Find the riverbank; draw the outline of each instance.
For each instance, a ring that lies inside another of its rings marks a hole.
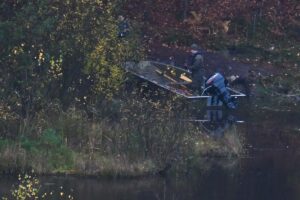
[[[188,47],[193,43],[198,43],[204,51],[205,68],[210,74],[220,70],[227,77],[235,74],[247,79],[252,75],[254,80],[249,82],[254,88],[250,98],[254,100],[249,109],[269,107],[278,110],[278,101],[282,107],[294,108],[294,99],[288,103],[272,95],[297,95],[300,89],[298,68],[299,54],[297,16],[293,13],[281,13],[294,19],[290,25],[280,19],[288,19],[280,16],[279,24],[275,25],[269,15],[268,9],[274,10],[271,4],[259,5],[259,12],[246,12],[257,6],[250,2],[232,12],[229,6],[225,9],[208,2],[203,2],[211,12],[224,11],[221,15],[208,17],[206,9],[199,9],[199,14],[193,11],[196,5],[179,5],[173,2],[158,2],[154,8],[151,4],[132,1],[105,3],[101,1],[68,3],[40,2],[35,4],[19,2],[12,3],[6,2],[0,6],[3,23],[2,39],[4,43],[0,58],[2,62],[0,83],[3,87],[0,91],[0,148],[1,168],[4,173],[11,173],[33,169],[38,173],[67,173],[88,175],[135,176],[164,172],[174,165],[183,167],[191,161],[187,158],[201,156],[238,157],[243,152],[241,134],[223,134],[233,130],[226,127],[232,127],[231,115],[227,115],[222,126],[212,126],[213,134],[207,135],[204,128],[196,123],[187,123],[189,114],[204,108],[200,106],[191,111],[185,109],[186,102],[179,100],[173,95],[130,77],[119,67],[124,61],[150,59],[172,62],[182,66],[186,60]],[[124,37],[117,37],[125,24]],[[295,4],[289,1],[288,10],[293,10]],[[132,85],[124,87],[128,82]],[[206,18],[203,22],[202,15]],[[170,8],[170,12],[164,12]]]
[[[185,121],[191,117],[192,112],[202,109],[201,105],[193,111],[187,110],[184,106],[185,102],[176,99],[157,101],[134,99],[105,104],[93,109],[92,115],[88,116],[86,111],[73,107],[65,111],[57,109],[57,105],[51,105],[42,112],[29,119],[6,119],[6,137],[2,136],[0,140],[0,157],[2,161],[0,167],[2,173],[7,174],[24,172],[32,169],[38,174],[67,174],[104,176],[113,177],[137,177],[158,174],[171,166],[181,166],[183,171],[191,158],[210,156],[225,157],[237,157],[243,152],[240,135],[236,133],[220,135],[217,141],[216,136],[207,134],[199,123],[192,123]]]
[[[185,172],[191,163],[198,159],[211,157],[222,158],[238,159],[245,154],[244,141],[244,135],[239,132],[231,118],[239,120],[234,113],[222,114],[222,125],[217,127],[214,123],[206,125],[195,122],[187,122],[191,119],[200,119],[208,115],[204,104],[191,104],[183,99],[177,98],[157,88],[152,88],[140,93],[133,92],[128,98],[104,102],[96,106],[90,107],[86,110],[73,106],[64,112],[59,104],[49,103],[46,108],[27,119],[12,116],[1,120],[6,134],[0,137],[0,159],[4,162],[0,163],[1,174],[16,174],[33,170],[38,174],[66,174],[84,176],[117,177],[141,177],[151,175],[163,174],[175,168],[179,171]],[[249,100],[241,101],[238,110],[251,113],[256,110],[295,111],[300,108],[292,104],[282,103],[282,107],[278,107],[279,101],[259,92],[254,92],[255,96],[251,96]]]
[[[300,132],[298,120],[299,112],[276,112],[257,109],[249,113],[242,113],[246,123],[235,127],[237,133],[244,136],[243,148],[246,152],[241,156],[234,158],[211,156],[190,157],[185,167],[178,162],[174,162],[169,172],[164,176],[158,175],[154,175],[134,177],[109,177],[90,175],[91,176],[83,175],[37,176],[40,181],[41,189],[41,194],[47,193],[51,192],[59,198],[62,191],[65,198],[69,194],[76,199],[84,199],[93,200],[103,196],[107,199],[114,199],[127,197],[131,199],[140,199],[146,196],[152,199],[158,196],[161,198],[173,199],[174,195],[180,199],[197,199],[201,197],[221,198],[231,200],[233,196],[238,199],[246,199],[250,196],[254,198],[262,199],[266,197],[270,197],[270,190],[275,191],[274,199],[298,199],[299,195],[298,189],[300,173],[298,169],[300,165],[299,158],[299,141]],[[12,188],[17,188],[19,183],[17,176],[0,176],[0,194],[8,197]],[[224,133],[228,135],[229,137],[230,132]]]

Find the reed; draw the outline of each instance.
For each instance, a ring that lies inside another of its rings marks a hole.
[[[114,102],[103,107],[95,107],[91,115],[85,110],[72,107],[65,112],[54,103],[28,120],[25,124],[20,123],[22,132],[17,134],[13,139],[0,137],[0,159],[6,162],[1,162],[0,167],[4,170],[12,168],[22,172],[32,168],[38,173],[62,173],[92,175],[123,176],[141,176],[149,174],[155,174],[169,165],[176,166],[177,170],[184,171],[191,159],[201,156],[214,155],[225,156],[239,155],[242,151],[239,134],[233,134],[226,139],[217,140],[205,134],[199,125],[183,121],[181,117],[187,114],[184,109],[180,110],[181,101],[174,105],[169,101],[153,101],[146,98],[141,100],[131,98],[125,101]],[[110,113],[110,115],[103,114]]]

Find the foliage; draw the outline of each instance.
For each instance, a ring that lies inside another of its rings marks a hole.
[[[54,129],[46,129],[43,133],[40,139],[40,141],[41,145],[45,146],[49,148],[53,148],[58,147],[61,145],[62,145],[62,139],[61,135],[58,135]]]
[[[171,29],[166,31],[167,32],[163,39],[163,42],[169,45],[177,45],[190,46],[194,41],[193,35],[187,32],[182,31],[175,29]]]
[[[103,169],[106,162],[116,172],[125,171],[122,162],[134,173],[135,168],[130,165],[134,162],[142,172],[148,172],[169,161],[180,160],[181,156],[192,152],[196,141],[202,138],[201,132],[198,127],[179,123],[174,110],[182,108],[171,99],[164,101],[161,97],[166,95],[150,88],[132,86],[132,95],[121,90],[126,76],[120,67],[125,60],[138,61],[144,57],[144,43],[163,43],[186,46],[197,40],[204,48],[237,52],[242,57],[263,62],[274,62],[281,66],[286,66],[298,68],[299,52],[296,35],[298,26],[297,1],[264,1],[214,0],[173,0],[167,1],[157,0],[154,5],[149,1],[125,0],[104,0],[52,1],[40,0],[18,1],[3,0],[0,4],[0,84],[4,87],[0,88],[0,130],[3,136],[0,141],[1,156],[13,160],[9,166],[36,167],[39,172],[68,172],[74,170],[81,170],[85,173],[97,173]],[[130,25],[130,33],[124,38],[118,38],[118,22],[117,15],[125,13]],[[278,78],[273,88],[275,92],[283,86],[289,88],[288,93],[299,90],[300,86],[295,77],[288,83]],[[143,168],[143,163],[147,163],[148,168]]]
[[[62,146],[63,144],[61,135],[57,134],[57,132],[53,129],[46,129],[39,138],[38,140],[33,140],[27,137],[22,138],[21,143],[21,147],[29,151],[33,151],[36,150],[41,147],[44,148],[58,148]]]
[[[0,82],[4,87],[0,90],[0,104],[9,106],[11,111],[16,113],[23,117],[31,117],[37,111],[46,106],[48,102],[54,99],[59,99],[65,108],[75,102],[85,103],[88,95],[94,91],[101,92],[103,96],[111,96],[118,88],[122,82],[123,74],[120,66],[123,61],[133,55],[139,50],[133,45],[137,45],[135,33],[131,34],[128,40],[117,38],[117,11],[116,6],[119,1],[87,1],[83,0],[74,2],[70,1],[64,2],[39,0],[37,1],[5,1],[0,4],[0,28],[0,38],[2,46],[0,52],[1,66],[0,71],[1,75]]]
[[[16,186],[12,186],[11,194],[11,198],[6,197],[2,197],[1,200],[10,200],[8,199],[16,200],[25,200],[36,199],[34,200],[43,199],[53,199],[53,197],[60,199],[67,199],[72,200],[75,198],[70,194],[66,193],[62,190],[57,194],[52,191],[48,192],[44,192],[43,194],[40,194],[41,190],[43,189],[39,179],[35,176],[33,175],[26,174],[22,175],[18,175],[18,183]]]
[[[7,140],[6,145],[1,149],[3,154],[2,156],[6,158],[5,154],[9,155],[15,151],[19,154],[16,157],[17,160],[23,160],[22,156],[26,156],[26,160],[23,161],[22,165],[18,166],[22,169],[30,168],[34,168],[37,172],[46,171],[58,171],[62,172],[67,170],[72,169],[74,161],[74,154],[72,150],[66,146],[62,139],[62,135],[58,133],[53,129],[47,129],[43,131],[41,136],[35,138],[28,136],[24,136],[18,139],[20,146],[11,140]],[[39,162],[39,165],[31,165],[35,162]],[[43,161],[37,161],[41,158],[43,158]],[[14,158],[11,158],[13,163]]]
[[[190,12],[185,21],[189,26],[190,30],[199,36],[203,36],[203,27],[208,27],[210,34],[217,34],[228,33],[238,31],[246,34],[247,31],[251,31],[255,34],[257,27],[260,23],[264,22],[269,33],[276,35],[287,34],[286,28],[292,24],[297,24],[297,9],[299,9],[296,1],[292,0],[284,1],[249,1],[245,2],[237,0],[229,0],[223,1],[219,0],[215,1],[201,0],[190,0],[192,1],[187,1],[186,8],[179,4],[175,4],[175,10],[185,11],[184,8]],[[156,7],[164,7],[166,3],[160,2]],[[170,17],[163,20],[171,20]],[[240,25],[240,27],[235,27],[235,25]],[[168,4],[174,4],[174,1]]]
[[[181,118],[190,116],[190,111],[185,109],[186,102],[174,99],[157,100],[152,98],[154,94],[143,91],[135,91],[122,102],[118,110],[111,116],[101,114],[105,112],[113,114],[109,110],[113,111],[112,104],[92,108],[93,113],[91,118],[87,119],[86,111],[73,109],[66,111],[60,111],[47,110],[47,115],[39,114],[47,124],[38,124],[39,119],[30,122],[33,130],[43,129],[40,134],[33,133],[22,136],[15,141],[7,139],[0,149],[1,169],[13,168],[21,171],[32,168],[38,173],[68,173],[117,176],[137,176],[155,173],[169,163],[175,163],[181,166],[177,170],[183,170],[187,160],[194,156],[196,158],[198,154],[213,153],[209,150],[223,156],[240,153],[231,151],[226,142],[220,144],[203,133],[199,125],[182,121]],[[198,150],[198,143],[202,143],[204,148]],[[201,104],[194,110],[202,110]],[[37,128],[34,126],[42,126]],[[241,139],[237,136],[237,140]]]
[[[19,200],[33,199],[37,199],[38,197],[38,193],[40,188],[39,181],[37,178],[31,176],[26,174],[23,178],[19,175],[19,179],[18,177],[19,183],[16,189],[12,191],[12,195],[14,199]]]
[[[290,41],[298,41],[294,34],[299,32],[299,6],[297,1],[293,0],[282,1],[278,0],[274,1],[259,1],[221,0],[212,1],[208,0],[185,0],[157,1],[155,6],[147,2],[142,2],[135,0],[127,0],[125,7],[128,15],[140,20],[146,31],[147,35],[152,35],[154,42],[158,38],[163,41],[171,36],[165,34],[165,30],[171,29],[180,30],[186,30],[187,33],[192,35],[192,38],[203,46],[212,48],[217,47],[213,50],[219,50],[229,45],[247,43],[254,46],[259,43],[263,48],[268,49],[272,44],[276,44],[280,40],[284,40],[286,43]],[[185,38],[177,43],[184,43]],[[145,13],[140,12],[142,7]],[[184,16],[178,19],[177,15]],[[164,27],[163,31],[158,27]],[[219,45],[220,42],[225,44]]]

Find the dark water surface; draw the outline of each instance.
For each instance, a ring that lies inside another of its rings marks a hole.
[[[166,200],[192,199],[211,200],[265,200],[269,199],[274,200],[300,200],[300,116],[298,112],[282,112],[260,111],[259,112],[249,113],[241,115],[245,123],[238,123],[229,127],[223,126],[229,129],[234,128],[238,134],[244,135],[243,147],[246,153],[241,158],[224,160],[223,158],[207,158],[203,163],[209,163],[210,167],[204,170],[202,166],[195,166],[189,173],[185,174],[168,176],[164,177],[157,176],[134,179],[118,179],[113,180],[97,178],[53,177],[41,177],[43,188],[47,191],[55,190],[60,191],[62,186],[65,193],[69,193],[77,199],[92,200],[105,199],[109,200],[116,199],[145,200],[149,199]],[[6,193],[15,181],[15,178],[0,178],[0,195]],[[227,134],[219,130],[218,135]],[[220,163],[225,163],[226,167]]]

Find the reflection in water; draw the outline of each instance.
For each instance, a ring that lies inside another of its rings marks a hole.
[[[119,179],[113,180],[104,179],[65,177],[41,177],[43,192],[56,191],[55,194],[59,194],[62,187],[65,194],[72,194],[76,199],[83,200],[96,200],[100,199],[111,200],[146,200],[150,199],[173,200],[194,200],[198,199],[211,200],[264,200],[268,199],[277,200],[293,200],[299,199],[299,170],[295,169],[299,166],[299,161],[295,163],[295,167],[282,168],[270,158],[261,160],[245,159],[241,160],[241,165],[232,169],[225,169],[217,165],[213,166],[209,171],[194,170],[189,176],[180,176],[175,174],[166,178],[156,177],[145,178],[130,180]],[[1,188],[0,193],[3,185],[7,182],[0,181]],[[57,195],[52,199],[60,199]]]
[[[234,125],[239,124],[245,123],[245,121],[237,119],[239,118],[234,115],[234,113],[227,111],[229,110],[215,109],[207,109],[204,114],[197,115],[197,119],[194,119],[186,120],[192,122],[199,123],[204,130],[205,133],[215,138],[219,138],[223,137],[225,132],[231,129]]]
[[[239,123],[243,123],[243,121],[237,120],[237,119],[234,115],[230,114],[227,112],[223,112],[223,110],[207,110],[206,112],[205,119],[202,123],[202,124],[204,128],[208,133],[214,137],[220,137],[224,136],[225,131],[231,128],[234,124]]]

